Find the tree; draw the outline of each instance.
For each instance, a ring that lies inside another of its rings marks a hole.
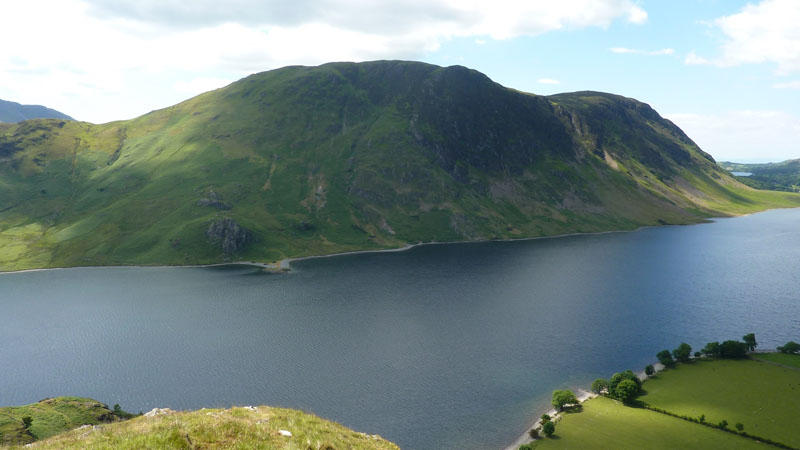
[[[533,450],[533,447],[529,444],[523,444],[517,449],[520,450]],[[537,435],[538,437],[538,433],[537,431]]]
[[[591,388],[592,392],[597,394],[601,394],[605,391],[608,392],[609,383],[606,379],[598,378],[592,383]]]
[[[551,421],[547,421],[542,427],[542,432],[548,437],[549,437],[554,434],[555,430],[555,426],[553,422]]]
[[[574,405],[579,403],[576,396],[572,391],[568,390],[556,390],[553,394],[552,400],[552,404],[559,412],[567,405]]]
[[[702,353],[707,356],[715,357],[720,356],[720,345],[718,341],[708,343],[702,350]]]
[[[701,414],[698,419],[701,424],[704,423],[706,418],[704,414]]]
[[[719,422],[718,426],[722,429],[726,429],[728,425],[728,424],[727,420],[724,420],[723,418],[723,420]]]
[[[645,374],[648,376],[653,376],[655,373],[655,369],[653,365],[652,364],[648,364],[645,368]]]
[[[674,361],[671,353],[667,350],[663,350],[656,355],[660,363],[666,367],[672,367],[675,365],[675,361]]]
[[[542,423],[550,421],[551,419],[550,415],[545,413],[546,414],[542,414],[541,419]]]
[[[23,425],[25,429],[29,429],[32,423],[32,417],[30,416],[23,416],[22,419]]]
[[[705,356],[719,356],[720,351],[719,342],[710,342],[701,350]]]
[[[672,357],[679,362],[684,362],[682,363],[688,362],[691,356],[691,347],[686,343],[681,343],[677,348],[672,351]]]
[[[783,346],[781,346],[777,347],[777,350],[782,353],[793,354],[800,353],[800,344],[797,343],[793,341],[789,341]]]
[[[616,387],[614,392],[617,398],[625,403],[629,403],[635,399],[638,395],[640,391],[640,387],[633,381],[629,379],[625,379],[620,382]]]
[[[616,396],[616,388],[621,382],[625,380],[629,380],[633,382],[641,389],[641,381],[632,371],[628,370],[620,373],[615,373],[611,378],[609,382],[608,391],[612,396]]]
[[[720,344],[720,356],[724,358],[740,358],[746,356],[747,350],[747,345],[743,342],[732,340],[728,340]]]
[[[735,428],[740,432],[744,430],[744,425],[740,422],[739,422],[735,424]]]
[[[748,351],[754,351],[757,346],[756,338],[754,333],[750,333],[743,336],[743,340],[748,349]]]

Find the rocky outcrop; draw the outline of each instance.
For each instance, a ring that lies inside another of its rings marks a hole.
[[[230,210],[231,206],[225,203],[218,200],[206,198],[201,199],[197,201],[197,206],[211,207],[215,208],[219,210]]]
[[[224,203],[214,191],[210,191],[207,197],[198,200],[197,203],[198,206],[211,207],[215,208],[219,210],[230,210],[231,206],[226,203]]]
[[[211,243],[220,245],[224,253],[229,254],[237,253],[245,247],[250,238],[250,232],[231,218],[222,218],[210,224],[206,233]]]

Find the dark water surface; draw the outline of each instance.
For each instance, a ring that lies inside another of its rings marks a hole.
[[[594,378],[629,368],[638,370],[655,359],[655,352],[685,341],[698,348],[710,340],[738,339],[747,332],[755,332],[761,348],[772,348],[800,335],[800,209],[775,211],[695,226],[651,228],[632,233],[601,234],[526,241],[422,246],[405,252],[341,256],[299,262],[289,275],[262,275],[252,268],[85,268],[0,275],[0,400],[5,405],[23,404],[58,395],[87,396],[134,411],[163,407],[178,409],[264,404],[301,408],[364,432],[380,434],[407,449],[496,449],[513,440],[547,405],[552,389],[588,386]]]

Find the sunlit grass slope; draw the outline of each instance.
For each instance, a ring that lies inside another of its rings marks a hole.
[[[314,67],[289,67],[253,75],[230,85],[133,120],[100,125],[56,120],[37,120],[0,126],[0,270],[63,266],[125,264],[192,264],[239,260],[275,261],[286,257],[394,247],[410,242],[532,237],[577,232],[633,229],[643,225],[694,223],[709,217],[800,205],[800,195],[753,190],[735,181],[673,124],[639,101],[609,94],[582,92],[543,97],[503,88],[478,72],[457,66],[444,68],[416,62],[379,61],[367,63],[337,63]],[[227,217],[249,232],[230,252],[206,234],[211,224]]]
[[[38,439],[43,439],[85,424],[97,424],[118,421],[119,417],[105,405],[92,399],[75,397],[58,397],[23,406],[0,407],[0,445],[21,444],[26,444]],[[31,417],[30,427],[26,428],[23,422],[24,417]]]
[[[299,411],[261,406],[246,408],[234,408],[227,410],[209,409],[187,412],[170,412],[149,417],[143,416],[121,422],[93,427],[79,428],[36,443],[31,447],[39,449],[248,449],[324,450],[341,449],[364,450],[376,449],[397,450],[397,446],[377,436],[356,432],[339,425]]]

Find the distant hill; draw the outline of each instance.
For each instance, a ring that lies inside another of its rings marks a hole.
[[[39,105],[23,105],[15,102],[0,100],[0,122],[14,123],[32,119],[45,118],[73,120],[71,117],[58,111]]]
[[[776,163],[754,164],[746,164],[730,162],[720,162],[719,165],[724,169],[731,172],[746,173],[751,175],[737,177],[738,180],[745,184],[757,189],[763,189],[793,192],[800,192],[800,159],[794,159]]]
[[[595,92],[576,92],[545,97],[507,89],[478,72],[461,66],[444,67],[407,61],[377,61],[364,63],[333,63],[315,67],[288,67],[252,75],[230,85],[135,119],[98,125],[60,120],[37,120],[0,125],[0,270],[40,267],[119,264],[192,264],[239,260],[274,261],[288,257],[403,246],[408,243],[548,236],[567,233],[633,229],[646,225],[696,223],[713,216],[740,214],[777,206],[800,206],[800,195],[753,190],[734,179],[675,125],[644,103],[617,95]]]

